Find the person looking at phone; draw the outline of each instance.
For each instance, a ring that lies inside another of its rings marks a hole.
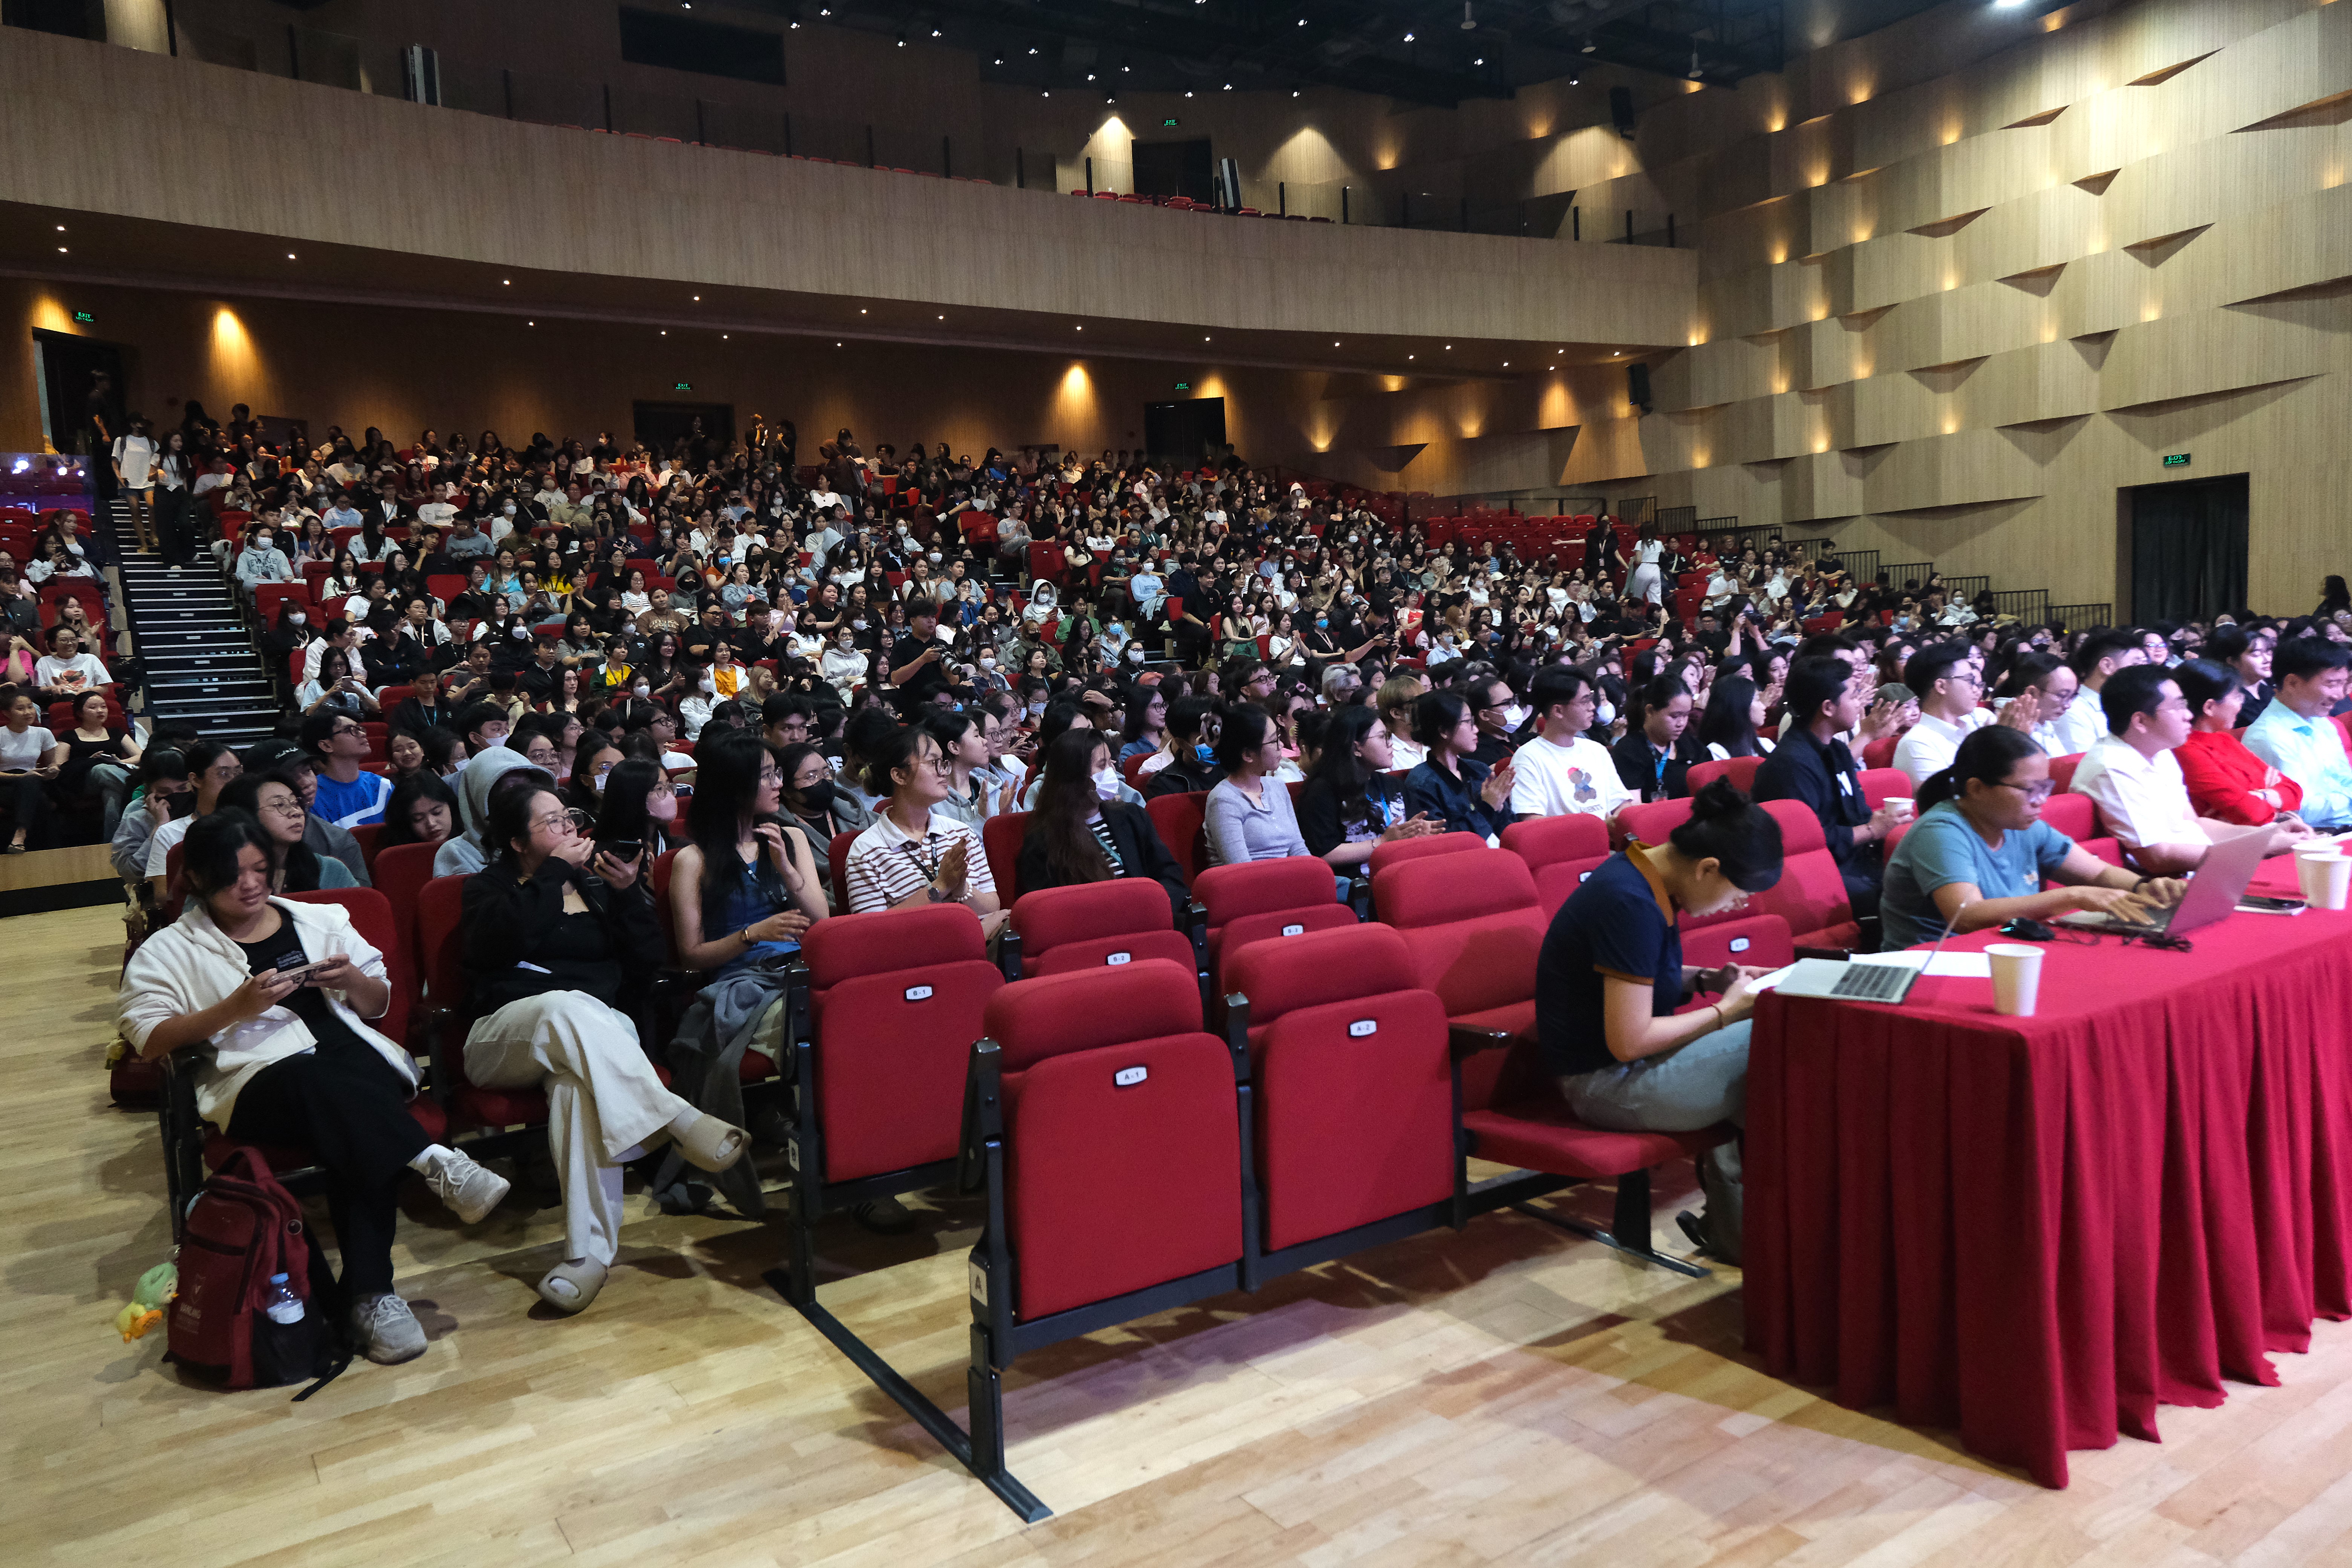
[[[845,865],[845,900],[851,913],[951,901],[971,909],[982,923],[984,937],[992,941],[1007,921],[977,833],[935,807],[944,799],[950,781],[937,739],[919,726],[905,726],[876,740],[866,753],[866,780],[868,790],[880,798],[877,820],[851,844]]]
[[[144,878],[149,843],[157,828],[185,812],[194,803],[194,789],[191,782],[186,754],[178,746],[157,743],[143,753],[139,763],[138,792],[125,808],[112,836],[110,852],[112,867],[126,882],[137,882]]]
[[[595,839],[624,858],[634,858],[633,845],[643,850],[646,866],[681,843],[676,833],[678,806],[677,788],[659,763],[639,757],[616,761],[605,775],[595,804]]]
[[[2179,901],[2184,884],[2168,879],[2147,878],[2102,860],[2041,820],[2042,807],[2054,787],[2049,777],[2048,756],[2028,733],[2007,724],[1979,727],[1958,744],[1953,763],[1923,781],[1916,802],[1919,814],[1887,862],[1881,901],[1882,951],[1893,951],[2021,919],[2039,921],[2074,910],[2093,910],[2136,921]],[[2049,891],[2041,890],[2044,879],[2068,884]]]
[[[462,936],[475,1021],[467,1034],[463,1062],[469,1081],[485,1088],[539,1088],[548,1096],[550,1148],[564,1198],[564,1258],[538,1282],[541,1300],[565,1314],[586,1309],[605,1283],[623,1221],[621,1167],[666,1137],[698,1169],[722,1171],[740,1160],[750,1142],[742,1130],[707,1115],[662,1085],[631,1018],[614,1005],[626,984],[646,979],[660,962],[663,943],[640,854],[626,859],[594,847],[584,815],[564,805],[542,773],[531,770],[501,781],[488,800],[489,862],[463,885]]]
[[[1616,1131],[1695,1131],[1725,1122],[1742,1127],[1756,970],[1697,971],[1684,964],[1677,918],[1717,914],[1777,884],[1783,867],[1779,823],[1724,779],[1717,779],[1695,795],[1690,816],[1659,846],[1633,846],[1609,858],[1561,906],[1547,930],[1536,967],[1536,1033],[1545,1069],[1557,1078],[1570,1111],[1591,1126]],[[1692,1240],[1727,1262],[1740,1257],[1743,1195],[1738,1144],[1713,1149],[1697,1162],[1708,1204],[1705,1216],[1677,1216]],[[1721,992],[1704,1010],[1676,1011],[1706,988]]]
[[[270,893],[277,840],[247,813],[232,807],[196,819],[186,838],[185,867],[192,895],[179,919],[143,942],[126,965],[116,1008],[121,1036],[148,1060],[186,1048],[194,1058],[198,1115],[238,1141],[309,1147],[325,1168],[328,1204],[340,1258],[340,1283],[359,1351],[370,1360],[389,1365],[423,1354],[427,1340],[409,1308],[394,1291],[393,1246],[401,1182],[414,1169],[465,1225],[483,1220],[509,1190],[508,1181],[427,1136],[408,1109],[422,1080],[407,1049],[369,1026],[391,1004],[383,956],[362,939],[340,905],[283,901]]]
[[[225,743],[208,740],[194,742],[184,751],[188,776],[194,785],[194,805],[184,814],[175,812],[173,820],[157,823],[150,839],[144,872],[159,900],[164,896],[169,850],[183,841],[192,824],[214,811],[221,790],[243,773],[244,764],[238,754]]]

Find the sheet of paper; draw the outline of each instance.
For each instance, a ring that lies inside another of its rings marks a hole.
[[[1759,993],[1772,990],[1789,975],[1795,965],[1791,964],[1771,972],[1752,984],[1750,990]]]
[[[1898,952],[1854,955],[1853,963],[1876,963],[1919,969],[1927,976],[1944,977],[1990,978],[1990,959],[1981,952],[1944,952],[1931,954],[1927,950],[1906,950]]]

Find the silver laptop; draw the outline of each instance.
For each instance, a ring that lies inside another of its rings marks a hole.
[[[1864,963],[1828,959],[1803,959],[1791,965],[1777,983],[1776,988],[1782,995],[1900,1004],[1939,953],[1951,933],[1950,922],[1922,964]]]
[[[2189,876],[2187,889],[2178,905],[2156,911],[2147,921],[2132,921],[2097,911],[2081,910],[2058,917],[2053,923],[2103,933],[2132,936],[2180,935],[2220,921],[2233,910],[2261,863],[2272,834],[2269,826],[2256,826],[2226,839],[2216,840],[2198,869]]]

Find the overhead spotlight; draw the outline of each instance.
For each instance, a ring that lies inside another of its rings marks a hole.
[[[527,326],[535,328],[535,321],[527,321]]]
[[[1467,31],[1475,30],[1477,25],[1473,15],[1472,0],[1465,0],[1464,16],[1460,26],[1461,30]]]
[[[1079,324],[1076,326],[1075,330],[1081,332],[1085,330],[1083,324]]]
[[[798,30],[802,26],[801,21],[796,17],[793,17],[788,24],[788,30]]]
[[[1114,92],[1107,90],[1105,96],[1105,106],[1116,106],[1118,100]]]
[[[667,336],[667,330],[660,330],[659,335]]]
[[[694,302],[699,302],[700,295],[696,295],[691,297]]]
[[[1188,88],[1185,91],[1184,96],[1189,100],[1194,96],[1193,90]]]
[[[290,252],[286,254],[289,260],[297,259],[297,254]]]
[[[1697,51],[1694,47],[1686,79],[1698,80],[1703,74]]]
[[[1041,98],[1050,100],[1050,89],[1041,89]]]
[[[907,47],[907,38],[903,34],[899,34],[895,37],[896,47],[902,48]]]
[[[1474,66],[1484,66],[1484,57],[1475,58],[1473,62]]]
[[[1034,43],[1027,51],[1030,56],[1037,56],[1040,52],[1039,47]]]
[[[722,341],[728,341],[730,337],[730,334],[722,333]]]
[[[1223,84],[1223,90],[1229,91],[1234,90],[1234,86],[1230,81]]]
[[[1580,85],[1580,76],[1572,70],[1568,79],[1568,84],[1572,87]]]
[[[1415,36],[1412,32],[1408,32],[1402,36],[1402,41],[1409,44],[1415,41]]]
[[[868,313],[866,308],[861,308],[860,313],[862,315]]]
[[[1411,362],[1414,360],[1416,356],[1409,353],[1407,357],[1409,362]]]
[[[1290,96],[1295,99],[1301,96],[1300,89],[1294,88],[1291,92]]]
[[[998,57],[994,58],[992,63],[996,66],[1001,67],[1005,63],[1002,57]]]
[[[929,36],[936,38],[943,36],[940,28],[935,27],[930,30]]]
[[[57,249],[58,254],[68,254],[68,248],[66,247],[58,247]]]
[[[1580,46],[1580,52],[1588,55],[1595,53],[1597,49],[1597,43],[1588,36]]]
[[[1096,74],[1090,72],[1087,74],[1086,79],[1090,82],[1096,80]]]
[[[67,227],[63,225],[58,225],[56,227],[57,232],[62,233],[67,232]]]

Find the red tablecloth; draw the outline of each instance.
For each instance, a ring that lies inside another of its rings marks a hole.
[[[2121,1432],[2155,1441],[2158,1404],[2219,1405],[2224,1378],[2274,1384],[2268,1352],[2305,1348],[2313,1318],[2352,1316],[2352,913],[2241,914],[2193,934],[2189,954],[2124,944],[2047,946],[2036,1017],[1997,1016],[1987,979],[1923,978],[1901,1008],[1765,996],[1758,1007],[1750,1065],[1745,1300],[1748,1342],[1776,1375],[1829,1387],[1850,1407],[1889,1405],[1903,1423],[1955,1427],[1971,1450],[2063,1487],[2069,1448],[2110,1447]],[[2293,867],[2274,862],[2258,885],[2291,885]],[[1952,942],[1954,951],[2001,940],[1988,931]]]

